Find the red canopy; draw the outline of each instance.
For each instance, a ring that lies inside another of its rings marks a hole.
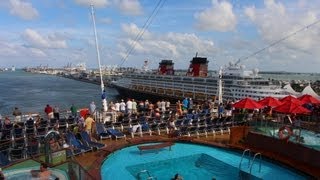
[[[277,112],[291,114],[307,114],[311,112],[307,109],[298,104],[290,102],[291,101],[288,101],[286,102],[281,105],[274,108],[273,110]]]
[[[257,102],[261,105],[264,106],[269,106],[274,107],[278,106],[282,104],[278,99],[268,96],[269,97],[266,97],[263,99]]]
[[[304,105],[303,104],[300,100],[293,96],[290,95],[285,97],[281,99],[280,98],[280,102],[285,103],[287,102],[296,104],[300,105]]]
[[[298,98],[303,104],[311,103],[312,104],[320,104],[320,100],[319,100],[308,94],[306,94]]]
[[[239,101],[234,104],[233,105],[234,108],[251,109],[259,109],[263,107],[263,106],[258,103],[250,98],[247,98],[243,99]]]

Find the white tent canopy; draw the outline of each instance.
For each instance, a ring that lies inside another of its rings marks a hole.
[[[310,85],[308,85],[308,87],[307,85],[301,93],[301,95],[309,94],[310,95],[316,98],[319,98],[319,95],[314,91]]]
[[[300,94],[300,93],[295,91],[291,86],[292,85],[288,84],[283,87],[284,91],[292,95],[296,96]]]

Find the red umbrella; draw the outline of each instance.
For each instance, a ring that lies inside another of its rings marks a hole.
[[[245,98],[239,101],[234,104],[233,105],[234,108],[251,109],[259,109],[263,107],[263,106],[258,103],[250,98]]]
[[[257,102],[261,105],[264,106],[266,106],[275,107],[281,105],[282,103],[277,99],[269,96],[267,97],[266,97],[263,99]]]
[[[315,98],[312,96],[308,94],[306,94],[298,98],[303,104],[311,103],[312,104],[320,104],[320,100],[319,100],[316,98]]]
[[[274,108],[273,110],[281,113],[294,114],[306,114],[311,112],[307,109],[298,104],[288,101],[286,102],[281,105]]]
[[[280,98],[280,102],[284,103],[288,102],[300,105],[304,105],[303,104],[300,100],[293,96],[290,95],[285,97],[281,99]]]

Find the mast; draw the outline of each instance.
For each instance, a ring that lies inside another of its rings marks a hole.
[[[91,13],[93,24],[95,38],[95,42],[97,57],[99,68],[100,79],[101,85],[101,91],[102,105],[103,111],[106,112],[108,110],[105,91],[104,82],[103,82],[101,66],[100,55],[98,41],[96,27],[95,20],[94,7],[95,6],[91,5]]]
[[[219,69],[219,73],[218,88],[218,104],[220,105],[222,102],[222,68]]]

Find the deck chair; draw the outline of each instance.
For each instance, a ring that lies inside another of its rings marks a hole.
[[[35,155],[39,154],[40,150],[39,152],[39,142],[37,138],[29,138],[27,141],[26,152],[26,156],[27,154],[30,158],[31,157]]]
[[[107,128],[107,132],[110,134],[111,134],[111,136],[117,140],[118,139],[122,138],[126,139],[126,135],[124,134],[120,131],[116,129],[109,128],[108,130]]]
[[[25,129],[21,128],[14,128],[13,130],[13,134],[14,138],[20,138],[24,136],[24,133],[23,135],[24,131],[23,130]]]
[[[92,148],[88,146],[81,143],[80,140],[77,139],[73,133],[68,132],[66,135],[67,141],[68,143],[69,141],[69,145],[73,146],[76,150],[74,153],[79,151],[80,148],[81,152],[87,152],[92,150]]]
[[[8,158],[8,156],[7,156],[1,152],[0,153],[0,167],[9,165],[10,164],[10,160]]]
[[[104,139],[111,138],[111,134],[106,131],[103,124],[101,123],[96,123],[96,133],[100,140]],[[113,129],[112,127],[111,129]]]
[[[91,138],[87,132],[85,131],[81,131],[83,132],[80,132],[81,137],[83,142],[88,146],[90,147],[99,149],[105,147],[106,145],[102,143],[96,142],[91,140]]]
[[[10,157],[11,161],[24,159],[25,157],[25,152],[24,148],[20,148],[16,147],[10,150]]]

